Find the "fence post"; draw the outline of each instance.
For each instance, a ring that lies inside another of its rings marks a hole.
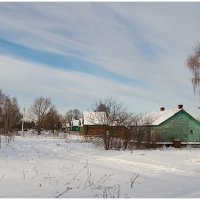
[[[110,131],[106,130],[106,134],[105,141],[106,150],[110,149],[109,148],[109,132]]]

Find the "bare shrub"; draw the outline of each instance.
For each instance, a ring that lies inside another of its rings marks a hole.
[[[105,174],[100,177],[100,178],[95,180],[95,173],[94,173],[90,170],[88,160],[85,165],[76,173],[68,180],[64,180],[65,184],[64,183],[65,188],[61,191],[57,191],[51,195],[49,196],[55,198],[63,197],[68,194],[68,192],[75,190],[81,191],[85,191],[90,192],[94,195],[95,198],[119,198],[128,197],[123,194],[122,195],[120,183],[111,186],[106,185],[106,184],[110,177],[111,177],[115,174]],[[136,179],[140,176],[136,174],[131,179],[131,185],[132,189],[133,187],[136,182]],[[81,181],[80,177],[82,176],[82,173],[86,173],[86,177],[84,181]]]

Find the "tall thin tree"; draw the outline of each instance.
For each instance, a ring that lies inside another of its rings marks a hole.
[[[193,48],[193,52],[187,57],[187,66],[190,70],[192,73],[192,81],[194,92],[195,94],[198,90],[199,96],[200,94],[200,43],[197,43],[194,49]]]

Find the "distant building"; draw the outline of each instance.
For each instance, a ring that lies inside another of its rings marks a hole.
[[[73,131],[80,131],[80,127],[82,126],[82,119],[81,118],[77,120],[73,119],[70,124],[70,130]]]
[[[79,120],[72,120],[71,123],[71,131],[80,131],[80,126],[79,128],[80,123],[79,125]]]

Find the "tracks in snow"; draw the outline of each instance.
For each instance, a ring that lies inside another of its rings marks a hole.
[[[189,176],[200,176],[199,174],[194,171],[187,169],[181,169],[180,167],[176,167],[172,165],[163,163],[159,163],[156,161],[153,163],[149,164],[149,163],[134,161],[130,161],[123,159],[105,156],[101,156],[93,155],[93,153],[89,154],[86,154],[82,152],[75,152],[77,153],[70,152],[67,156],[74,158],[77,161],[84,163],[85,163],[87,159],[89,163],[97,165],[110,167],[114,168],[118,168],[126,170],[128,170],[140,173],[141,172],[146,172],[152,174],[167,174],[165,173],[171,174]]]

